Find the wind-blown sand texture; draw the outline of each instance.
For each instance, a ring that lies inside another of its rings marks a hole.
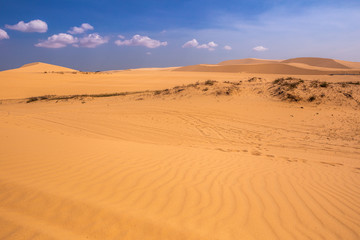
[[[172,71],[173,69],[152,70],[144,69],[104,73],[26,73],[15,71],[0,72],[0,90],[0,239],[242,239],[360,239],[360,76],[298,75],[284,76],[276,74],[251,74]]]

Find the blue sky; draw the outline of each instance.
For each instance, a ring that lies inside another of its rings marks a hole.
[[[212,0],[201,0],[197,1],[179,0],[140,0],[126,1],[104,0],[79,0],[75,1],[65,0],[0,0],[0,70],[14,68],[30,62],[41,61],[87,71],[149,67],[158,67],[177,66],[204,63],[215,63],[225,60],[253,57],[258,58],[281,59],[296,57],[327,57],[360,62],[360,0],[344,0],[340,1],[326,0],[315,1],[311,0],[255,0],[251,1],[235,0],[224,1]]]

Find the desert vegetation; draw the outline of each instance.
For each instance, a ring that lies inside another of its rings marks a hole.
[[[333,83],[315,80],[306,80],[292,77],[278,78],[271,82],[265,82],[264,79],[253,77],[245,81],[241,80],[237,81],[225,81],[221,82],[214,80],[207,80],[203,82],[199,82],[158,90],[153,90],[125,92],[94,94],[66,95],[61,96],[53,95],[48,95],[32,97],[25,99],[26,103],[31,103],[39,101],[66,101],[72,99],[77,100],[136,95],[137,99],[140,97],[142,99],[151,97],[156,98],[163,98],[167,96],[178,97],[189,96],[187,97],[198,96],[232,96],[241,95],[241,91],[250,91],[284,101],[293,102],[304,102],[320,104],[327,102],[333,102],[339,104],[349,104],[355,106],[360,105],[360,82],[337,82]]]

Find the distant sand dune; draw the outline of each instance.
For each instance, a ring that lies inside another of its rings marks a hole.
[[[32,63],[26,64],[19,68],[5,71],[6,72],[12,71],[13,72],[18,72],[35,73],[54,72],[77,72],[77,70],[72,69],[55,65],[44,63],[39,62],[36,62]]]
[[[360,63],[342,61],[324,58],[314,58],[308,57],[306,58],[296,58],[285,60],[270,60],[249,58],[245,59],[223,61],[216,65],[207,65],[203,64],[181,67],[173,70],[176,71],[212,72],[235,72],[265,74],[284,74],[307,75],[317,75],[340,74],[360,74]]]
[[[230,60],[224,61],[217,64],[220,65],[230,65],[247,64],[263,64],[278,63],[282,61],[283,60],[269,60],[263,59],[249,58],[245,58],[247,59]]]
[[[347,66],[342,64],[337,61],[332,59],[322,58],[314,58],[309,57],[305,58],[294,58],[286,60],[283,60],[282,63],[303,63],[312,66],[322,67],[329,68],[334,68],[347,69],[351,69]]]
[[[251,58],[232,60],[224,61],[217,64],[220,65],[231,65],[254,64],[262,64],[283,63],[298,63],[310,66],[331,69],[331,68],[340,69],[360,69],[360,63],[358,62],[352,62],[332,59],[326,58],[304,57],[300,58],[295,58],[284,60],[271,60]]]
[[[356,69],[360,69],[360,62],[352,62],[340,60],[334,60],[337,62],[343,65],[348,67],[349,68]]]
[[[283,63],[269,63],[267,64],[254,64],[232,65],[197,65],[181,67],[174,70],[175,71],[183,71],[206,72],[221,72],[242,73],[275,74],[280,74],[303,75],[319,75],[336,74],[353,73],[360,74],[360,69],[359,71],[353,70],[344,71],[340,70],[324,70],[320,68],[316,69],[302,68],[299,66],[294,66],[289,64]]]

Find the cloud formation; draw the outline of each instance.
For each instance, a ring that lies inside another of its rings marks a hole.
[[[81,38],[77,38],[69,34],[65,33],[59,33],[61,34],[56,34],[51,36],[46,40],[38,42],[40,43],[35,44],[36,47],[53,48],[62,48],[71,45],[75,47],[94,48],[100,45],[104,44],[108,42],[108,38],[100,36],[100,35],[96,33],[90,34],[86,36]]]
[[[21,21],[14,25],[5,25],[6,28],[23,32],[37,32],[42,33],[47,32],[48,28],[47,23],[41,20],[37,19],[38,20],[33,20],[27,23],[26,23],[23,21]]]
[[[37,47],[52,48],[62,48],[68,46],[66,45],[74,44],[78,42],[78,39],[73,37],[72,35],[64,33],[59,33],[61,34],[57,34],[53,35],[46,40],[40,42],[34,45]]]
[[[77,26],[70,28],[72,29],[68,31],[68,33],[73,34],[81,34],[88,30],[93,30],[94,28],[94,27],[87,23],[83,23],[80,27],[75,27]]]
[[[217,44],[212,41],[210,42],[206,44],[202,44],[196,47],[200,49],[202,49],[200,48],[207,49],[210,51],[216,50],[214,49],[219,45]]]
[[[185,43],[182,47],[185,48],[190,48],[192,47],[202,49],[207,49],[210,51],[216,50],[214,49],[219,45],[217,44],[216,43],[212,41],[206,44],[202,44],[200,45],[196,39],[193,39]]]
[[[5,39],[9,39],[9,37],[6,31],[5,31],[1,29],[0,30],[0,40]]]
[[[197,40],[195,39],[193,39],[185,43],[182,47],[184,48],[197,47],[199,44]]]
[[[108,38],[100,36],[99,34],[95,33],[91,34],[89,34],[89,35],[79,39],[79,46],[81,47],[90,48],[94,48],[100,45],[104,44],[108,42]]]
[[[166,41],[162,42],[161,41],[149,38],[148,36],[134,35],[131,39],[127,40],[116,40],[115,43],[116,45],[121,46],[143,46],[149,48],[156,48],[162,46],[167,46],[168,43]]]
[[[223,49],[228,50],[232,50],[232,47],[228,45],[227,45],[223,47],[225,48]]]
[[[269,49],[262,46],[257,46],[253,48],[254,51],[263,52],[263,51],[267,51]]]

